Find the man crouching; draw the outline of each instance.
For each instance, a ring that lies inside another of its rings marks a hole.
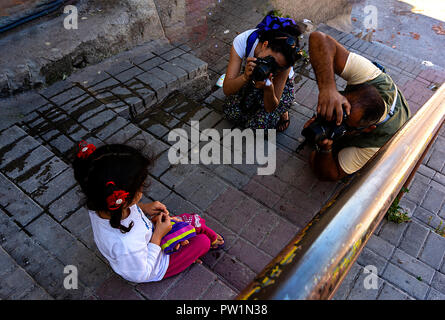
[[[317,31],[310,34],[309,45],[310,60],[315,73],[319,90],[317,114],[305,124],[303,134],[307,140],[312,140],[315,149],[310,156],[310,165],[320,180],[338,180],[361,169],[375,153],[379,150],[410,117],[410,112],[407,102],[391,78],[371,61],[357,54],[350,52],[329,35]],[[348,82],[344,92],[340,93],[336,87],[334,72]]]

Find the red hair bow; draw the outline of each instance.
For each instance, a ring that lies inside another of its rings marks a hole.
[[[85,141],[81,141],[79,144],[79,151],[77,155],[78,158],[85,159],[89,157],[96,149],[96,147],[92,144],[87,144],[87,142]]]
[[[122,190],[117,190],[119,191],[115,191],[109,196],[108,196],[106,200],[108,209],[112,211],[115,210],[119,209],[121,206],[125,201],[129,194],[129,193]]]

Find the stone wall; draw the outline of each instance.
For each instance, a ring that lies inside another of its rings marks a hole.
[[[0,51],[0,96],[6,96],[52,83],[65,78],[74,71],[91,64],[95,64],[113,55],[150,40],[165,39],[163,29],[153,0],[91,0],[78,2],[78,29],[65,30],[63,22],[67,15],[61,11],[11,30],[0,35],[0,47],[9,49]]]
[[[350,15],[352,8],[352,4],[361,1],[359,0],[309,0],[311,1],[303,0],[271,0],[272,5],[284,15],[288,15],[297,20],[307,19],[311,20],[314,24],[325,23],[333,19],[337,19],[340,17],[346,20],[350,20]]]

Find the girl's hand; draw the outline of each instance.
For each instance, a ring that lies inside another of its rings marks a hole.
[[[256,58],[254,57],[250,57],[246,59],[246,64],[244,74],[245,79],[249,82],[252,77],[252,74],[255,67],[256,67],[256,62],[255,64]]]
[[[171,221],[172,220],[179,222],[183,222],[184,221],[180,218],[175,216],[176,217],[171,217]]]
[[[154,218],[153,217],[162,213],[169,215],[169,211],[167,209],[165,205],[158,201],[154,201],[154,202],[147,204],[143,204],[141,205],[141,209],[143,210],[146,215],[150,216],[150,218]]]
[[[161,238],[167,234],[172,228],[171,222],[171,218],[166,214],[162,213],[153,218],[153,222],[155,223],[155,229],[154,233],[156,233]]]

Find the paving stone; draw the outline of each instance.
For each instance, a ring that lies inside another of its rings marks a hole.
[[[269,190],[265,188],[260,184],[252,180],[248,183],[248,184],[244,186],[243,191],[265,205],[271,208],[279,201],[280,197],[280,196]]]
[[[148,60],[143,63],[138,65],[138,67],[146,71],[148,71],[166,62],[165,61],[165,60],[159,57],[155,57],[153,58]]]
[[[94,134],[95,136],[101,140],[104,140],[124,127],[124,126],[128,124],[127,120],[121,117],[116,117],[116,118],[109,122],[104,126],[99,129]]]
[[[430,188],[425,197],[421,205],[421,206],[430,211],[437,214],[440,210],[445,200],[445,192],[443,192],[433,187],[431,188]]]
[[[387,260],[370,250],[365,247],[362,251],[357,259],[357,262],[364,267],[371,265],[376,267],[378,275],[381,276],[385,267],[387,263]]]
[[[78,145],[71,140],[65,135],[61,134],[47,143],[61,154],[65,154],[71,149],[78,146]]]
[[[436,215],[432,213],[421,207],[417,207],[414,213],[414,217],[424,223],[428,226],[435,229],[440,227],[443,223],[442,219],[441,219]]]
[[[27,133],[17,126],[13,126],[5,130],[0,133],[0,146],[3,147],[8,145],[12,143],[25,136],[26,134]]]
[[[10,164],[3,168],[3,171],[9,178],[14,179],[21,175],[26,173],[29,170],[35,166],[47,160],[54,155],[43,146],[39,146],[39,147],[10,163]]]
[[[365,288],[366,277],[370,277],[370,273],[365,273],[364,268],[359,271],[359,275],[353,286],[349,295],[347,299],[350,300],[375,300],[379,293],[379,291],[383,284],[383,281],[379,278],[377,278],[377,288]]]
[[[139,107],[143,104],[143,100],[137,95],[123,86],[118,86],[120,87],[116,87],[109,91],[112,93],[112,94],[120,99],[130,106]]]
[[[66,216],[75,211],[84,204],[82,194],[80,187],[75,187],[64,195],[55,201],[49,206],[48,210],[57,221],[62,221]]]
[[[440,171],[443,167],[445,164],[445,152],[439,150],[433,149],[431,156],[428,161],[427,163],[428,167],[429,167],[437,171]]]
[[[39,144],[36,140],[28,136],[13,144],[0,149],[0,158],[1,168],[5,168],[6,165],[18,158],[31,151],[39,146]]]
[[[231,256],[226,254],[218,261],[214,268],[214,271],[225,279],[229,283],[238,290],[244,289],[254,278],[256,274],[250,269],[246,266],[241,263]]]
[[[42,208],[41,208],[31,199],[26,195],[4,176],[0,173],[0,204],[18,221],[24,225],[42,212]]]
[[[244,263],[256,273],[260,273],[267,264],[272,260],[272,256],[269,255],[261,251],[253,245],[240,237],[235,244],[228,251],[229,254],[233,256],[238,260]]]
[[[0,299],[16,300],[18,295],[19,297],[22,292],[29,290],[34,286],[34,282],[32,278],[23,271],[23,269],[16,267],[10,274],[6,275],[1,279],[0,288]]]
[[[181,184],[175,185],[174,190],[193,203],[203,210],[206,210],[209,205],[222,193],[226,190],[226,185],[205,170],[196,170],[190,177],[184,180]],[[191,187],[195,186],[196,188]]]
[[[387,241],[393,245],[397,246],[399,243],[407,226],[407,224],[406,223],[400,224],[396,224],[391,222],[387,222],[382,228],[378,236]]]
[[[66,275],[63,273],[65,265],[59,261],[51,257],[45,261],[45,263],[37,274],[32,277],[52,296],[56,299],[77,300],[86,298],[84,295],[85,291],[85,287],[80,282],[78,285],[78,289],[74,290],[68,290],[64,288],[63,283],[64,279]]]
[[[172,192],[169,196],[163,200],[163,202],[167,207],[170,213],[174,215],[178,215],[184,213],[195,213],[200,214],[201,210],[197,207],[188,201],[182,198],[178,195]]]
[[[429,230],[418,223],[412,220],[409,225],[402,241],[399,247],[401,249],[413,257],[417,257],[427,237]]]
[[[34,192],[38,187],[47,183],[51,179],[69,167],[57,157],[54,157],[37,167],[35,167],[31,170],[16,178],[16,183],[27,192],[30,193]]]
[[[409,192],[404,196],[407,198],[415,202],[419,202],[422,201],[428,190],[428,183],[420,180],[418,175],[416,176],[413,181],[412,183],[409,187]]]
[[[430,288],[430,292],[428,293],[427,300],[445,300],[445,294],[442,293],[432,288]]]
[[[227,181],[233,185],[237,188],[240,189],[246,185],[249,182],[250,178],[246,175],[240,172],[232,167],[228,165],[218,165],[214,170],[214,172],[222,178]]]
[[[22,292],[13,299],[15,300],[54,300],[46,291],[39,286],[37,285],[33,285],[30,289],[24,292]]]
[[[141,283],[136,286],[137,290],[143,294],[147,299],[152,300],[158,300],[165,296],[169,289],[175,286],[176,283],[180,283],[181,280],[184,276],[184,272],[174,276],[157,282]]]
[[[432,281],[432,287],[438,290],[440,293],[445,294],[445,276],[444,274],[440,272],[436,272]]]
[[[170,189],[155,179],[154,179],[150,177],[147,179],[147,183],[149,184],[148,188],[144,191],[145,194],[150,197],[159,201],[161,201],[167,197],[170,193]]]
[[[430,232],[430,233],[426,241],[423,249],[419,257],[419,259],[437,270],[439,268],[445,253],[445,238],[440,236],[434,232]]]
[[[172,65],[180,68],[184,70],[188,75],[188,79],[193,79],[198,76],[198,73],[200,69],[200,66],[193,63],[180,57],[178,57],[170,61]]]
[[[415,277],[410,275],[401,269],[391,263],[389,263],[382,276],[386,280],[390,283],[406,292],[411,296],[417,299],[425,299],[429,286],[425,283],[419,280]]]
[[[414,257],[411,256],[399,249],[396,249],[395,253],[391,259],[391,262],[395,265],[406,271],[422,281],[428,284],[430,284],[434,274],[435,270]]]
[[[159,177],[163,174],[171,167],[170,163],[168,159],[168,151],[163,152],[163,153],[156,157],[154,165],[153,165],[149,171],[151,175],[155,177]]]
[[[159,155],[168,149],[168,145],[161,141],[157,139],[149,133],[143,131],[129,139],[126,145],[132,146],[137,149],[142,153],[148,155],[155,156]]]
[[[201,300],[232,300],[236,297],[237,293],[228,286],[219,280],[218,280],[214,282],[213,286],[208,289],[201,298]]]
[[[183,69],[180,68],[180,67],[169,62],[165,62],[157,66],[161,69],[164,70],[177,77],[179,82],[181,83],[186,80],[187,80],[188,76],[187,72]]]
[[[138,294],[136,292],[132,286],[127,283],[127,282],[117,275],[113,274],[110,278],[106,279],[97,289],[95,293],[100,300],[142,300],[142,297]]]
[[[197,166],[189,165],[183,165],[179,164],[174,166],[166,172],[161,176],[160,181],[162,182],[169,187],[174,189],[175,187],[176,186],[182,183],[186,177],[191,176],[195,173],[197,172],[198,168]]]
[[[131,124],[127,124],[124,128],[122,128],[117,132],[110,137],[109,137],[104,141],[108,144],[118,143],[119,144],[123,144],[125,143],[133,137],[140,133],[141,131],[139,128],[134,125],[130,123]]]
[[[216,279],[215,275],[203,266],[198,264],[192,264],[192,265],[181,280],[181,290],[170,290],[168,294],[163,298],[169,300],[192,300],[199,299],[203,292],[205,292]]]
[[[381,291],[378,297],[378,300],[411,300],[414,299],[402,291],[393,286],[386,282],[385,282]]]
[[[74,175],[72,169],[67,169],[62,173],[57,176],[53,179],[49,181],[46,185],[40,185],[37,190],[32,193],[31,195],[33,199],[43,206],[46,206],[74,186],[75,182]]]
[[[85,93],[81,88],[77,87],[73,87],[61,93],[56,95],[49,98],[55,105],[61,105]]]
[[[291,224],[287,221],[281,218],[277,218],[277,223],[275,227],[266,236],[262,243],[261,242],[260,248],[272,256],[276,256],[293,238],[300,231],[300,227]]]
[[[145,71],[137,67],[133,67],[131,68],[126,70],[114,76],[114,78],[115,78],[122,83],[124,83],[129,80],[135,77],[144,72]]]
[[[161,56],[163,59],[168,61],[181,55],[185,53],[185,51],[180,48],[174,48],[174,49],[164,53]]]
[[[111,273],[111,269],[94,255],[95,254],[88,249],[57,223],[46,215],[43,215],[26,227],[26,228],[40,244],[52,253],[66,265],[75,265],[78,269],[78,274],[80,282],[88,286],[97,286],[107,279]]]
[[[113,76],[117,76],[116,75],[121,73],[124,71],[129,69],[133,67],[133,65],[130,61],[126,60],[122,61],[120,61],[116,63],[113,63],[111,67],[105,71],[107,72],[107,73]]]

